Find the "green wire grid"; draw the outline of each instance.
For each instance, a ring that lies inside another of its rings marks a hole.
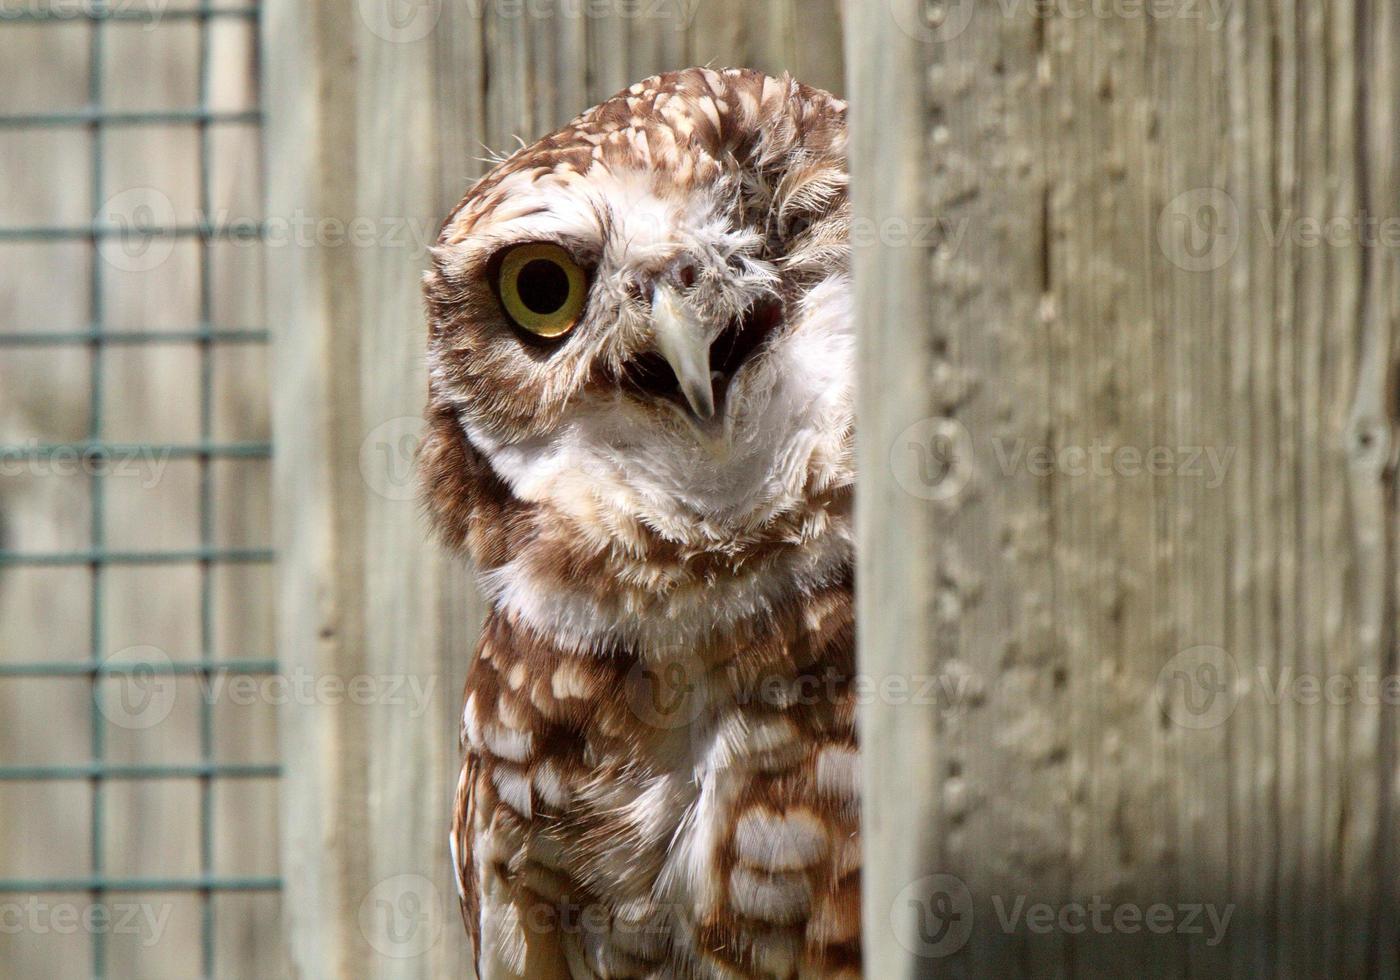
[[[271,659],[213,661],[213,569],[220,564],[272,562],[271,550],[215,546],[212,460],[270,458],[270,443],[215,443],[213,436],[213,353],[219,344],[268,344],[269,332],[261,327],[217,328],[213,325],[211,242],[260,240],[262,225],[248,222],[226,227],[198,224],[137,230],[143,234],[192,238],[200,244],[199,323],[177,330],[107,330],[104,323],[103,262],[94,254],[89,276],[90,316],[84,329],[63,331],[28,330],[0,332],[0,348],[84,345],[91,350],[88,438],[80,442],[0,446],[0,464],[66,458],[91,460],[136,455],[196,460],[199,473],[199,547],[181,550],[115,551],[107,546],[104,478],[99,468],[91,469],[91,547],[80,551],[31,553],[0,550],[0,567],[88,566],[91,580],[90,657],[81,662],[0,663],[0,677],[68,677],[91,685],[90,762],[66,765],[0,765],[0,781],[89,781],[92,789],[89,840],[91,870],[88,877],[0,879],[0,894],[86,892],[98,903],[109,893],[190,892],[200,895],[202,976],[215,975],[215,925],[213,897],[216,893],[281,890],[280,877],[220,876],[214,872],[213,787],[219,779],[275,779],[281,775],[279,765],[216,762],[212,705],[206,697],[199,700],[200,762],[182,765],[132,765],[107,762],[100,681],[106,677],[139,670],[207,678],[221,672],[274,675],[278,665]],[[259,9],[216,5],[207,0],[194,7],[171,10],[117,9],[103,0],[92,0],[81,9],[2,11],[0,22],[59,23],[82,20],[90,26],[88,105],[77,110],[0,115],[0,130],[80,126],[91,132],[92,162],[90,193],[95,212],[104,198],[104,134],[108,128],[190,124],[198,133],[200,215],[212,214],[211,166],[213,126],[260,124],[261,110],[234,112],[210,111],[210,22],[217,18],[242,18],[256,25]],[[104,663],[105,632],[102,612],[106,569],[113,565],[194,564],[200,568],[200,659],[164,664]],[[111,345],[193,344],[199,352],[199,441],[193,444],[115,443],[103,439],[104,350]],[[187,877],[118,878],[107,875],[102,833],[107,781],[187,779],[198,780],[200,833],[199,875]],[[191,20],[198,22],[198,106],[189,109],[146,112],[114,111],[105,108],[102,81],[105,65],[104,25],[111,22],[159,23]],[[87,241],[95,252],[103,239],[131,232],[94,222],[87,225],[0,228],[0,242]],[[105,931],[93,930],[92,976],[104,980],[108,974]]]

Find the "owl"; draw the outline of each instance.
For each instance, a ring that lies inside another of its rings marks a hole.
[[[489,609],[465,691],[461,736],[464,753],[449,844],[480,977],[858,977],[860,968],[859,840],[853,608],[853,339],[845,104],[799,82],[746,70],[689,69],[644,80],[495,166],[445,220],[425,282],[429,327],[428,433],[419,455],[427,512],[447,546],[471,558]]]

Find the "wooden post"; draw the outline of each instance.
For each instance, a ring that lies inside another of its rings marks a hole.
[[[867,975],[878,977],[1058,975],[1393,976],[1398,972],[1396,692],[1400,509],[1395,485],[1400,362],[1400,175],[1396,161],[1400,17],[1391,5],[1366,2],[940,4],[930,19],[921,0],[855,4],[848,42],[861,321],[859,652],[877,693],[864,708]]]
[[[350,17],[339,5],[271,0],[265,15],[270,223],[286,237],[267,251],[275,339],[278,531],[281,590],[279,653],[285,674],[317,683],[312,705],[295,697],[282,714],[285,908],[290,955],[296,976],[334,978],[459,976],[469,972],[446,841],[459,755],[455,744],[461,685],[475,637],[476,596],[464,572],[431,545],[418,509],[413,468],[426,383],[420,277],[441,217],[461,193],[476,166],[465,151],[481,126],[482,62],[471,56],[472,24],[441,30],[442,4],[412,7],[413,17],[390,19],[386,8],[361,2]]]
[[[363,486],[357,467],[360,420],[358,385],[344,382],[358,375],[360,352],[356,277],[352,253],[315,239],[268,249],[267,302],[273,331],[274,541],[278,557],[277,655],[284,675],[354,676],[365,669]],[[369,864],[366,753],[369,733],[354,705],[289,704],[278,719],[284,774],[281,791],[283,905],[289,958],[295,977],[351,978],[372,952],[356,924],[356,909],[368,886]],[[267,107],[267,214],[284,219],[299,214],[345,219],[355,212],[353,26],[328,4],[270,0],[263,10],[264,103]]]

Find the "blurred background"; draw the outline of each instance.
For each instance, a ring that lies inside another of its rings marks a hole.
[[[256,223],[263,212],[256,8],[237,0],[204,17],[154,4],[0,6],[0,534],[0,907],[0,974],[18,977],[280,976],[275,706],[262,697],[230,699],[219,686],[235,677],[264,678],[273,658],[267,317]]]

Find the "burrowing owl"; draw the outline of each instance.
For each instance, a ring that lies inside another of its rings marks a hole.
[[[421,461],[428,507],[443,538],[475,561],[490,610],[466,689],[461,733],[465,750],[451,843],[466,921],[482,977],[638,977],[831,976],[860,970],[858,788],[853,696],[852,525],[853,349],[844,103],[819,90],[751,71],[692,69],[642,81],[502,163],[473,187],[444,225],[426,287],[431,324],[429,430]]]

